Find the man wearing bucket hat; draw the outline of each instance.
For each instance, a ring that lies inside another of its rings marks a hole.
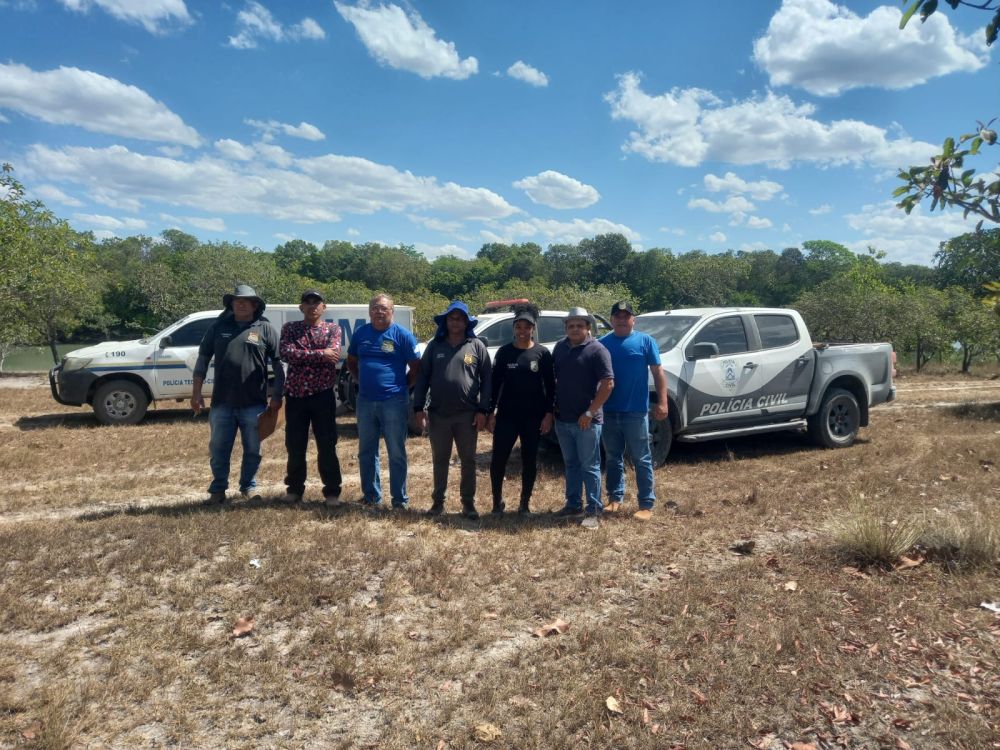
[[[610,356],[606,348],[590,335],[594,319],[583,307],[572,307],[564,322],[567,337],[556,343],[553,354],[556,385],[556,433],[564,459],[566,484],[564,507],[555,514],[560,517],[575,518],[586,512],[583,525],[595,529],[603,509],[601,500],[600,443],[603,418],[602,407],[614,388],[614,379]],[[586,495],[585,509],[581,485]]]
[[[602,435],[606,459],[607,512],[621,511],[625,492],[624,459],[626,448],[630,454],[636,475],[638,509],[634,516],[642,521],[650,519],[655,502],[654,477],[649,441],[649,399],[648,376],[652,375],[658,402],[654,405],[653,418],[659,421],[667,418],[667,386],[656,341],[648,334],[634,331],[635,318],[632,306],[628,301],[618,301],[611,308],[612,331],[599,339],[610,353],[616,386],[604,406],[605,422]]]
[[[229,483],[230,459],[237,429],[240,433],[243,451],[239,482],[240,494],[247,499],[255,499],[256,476],[261,460],[261,443],[258,431],[258,419],[264,410],[280,410],[285,373],[279,357],[279,335],[263,315],[266,304],[249,285],[239,284],[234,292],[223,297],[224,310],[206,332],[200,345],[193,376],[192,408],[197,415],[204,407],[202,389],[210,361],[214,361],[214,375],[210,421],[210,464],[213,477],[205,504],[224,504]],[[268,384],[268,364],[274,372],[273,387]]]
[[[469,315],[467,304],[454,300],[445,311],[434,318],[437,325],[437,333],[424,350],[414,392],[414,408],[417,428],[423,429],[427,417],[424,410],[429,396],[429,433],[432,453],[433,479],[432,505],[427,514],[437,515],[443,512],[453,443],[457,448],[461,466],[460,493],[464,517],[475,520],[479,517],[475,508],[476,476],[475,458],[479,431],[484,430],[492,393],[491,380],[492,368],[488,351],[484,343],[473,332],[478,319]]]

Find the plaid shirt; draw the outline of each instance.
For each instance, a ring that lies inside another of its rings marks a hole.
[[[283,324],[280,341],[280,357],[289,365],[284,387],[284,396],[298,398],[309,396],[330,389],[334,386],[336,377],[336,367],[323,357],[322,351],[329,348],[341,349],[341,330],[337,324],[321,321],[315,326],[310,326],[304,321],[296,321]]]

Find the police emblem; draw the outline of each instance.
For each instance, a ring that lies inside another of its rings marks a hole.
[[[536,360],[532,360],[529,365],[530,370],[533,372],[538,372],[539,368],[538,363]]]
[[[381,343],[381,351],[385,353],[393,353],[395,349],[393,341],[388,339],[383,339]]]
[[[728,359],[721,362],[722,366],[723,380],[722,385],[726,390],[733,391],[737,390],[738,382],[736,361],[732,359]]]
[[[464,363],[467,365],[472,365],[475,361],[475,357],[469,353],[464,354]]]
[[[252,331],[248,333],[247,339],[248,343],[252,343],[255,344],[259,343],[259,335],[256,331]]]

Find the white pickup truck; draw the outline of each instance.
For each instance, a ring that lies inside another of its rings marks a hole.
[[[895,356],[890,343],[815,345],[799,312],[778,308],[698,308],[647,313],[636,317],[635,330],[647,333],[657,341],[668,383],[669,419],[650,424],[654,465],[663,465],[674,441],[695,442],[786,430],[806,430],[816,443],[829,448],[852,445],[861,427],[868,425],[870,407],[895,399]],[[655,392],[650,378],[651,399],[655,401]]]
[[[208,328],[222,311],[210,310],[192,313],[151,336],[138,340],[101,343],[69,352],[49,374],[51,392],[57,402],[71,406],[91,405],[98,420],[105,424],[136,424],[143,418],[149,405],[157,401],[187,402],[191,396],[193,372],[199,344]],[[367,304],[328,304],[323,319],[338,324],[342,331],[343,362],[354,331],[369,320]],[[263,315],[279,333],[284,322],[303,319],[297,304],[268,304]],[[395,305],[394,321],[412,330],[414,307]],[[214,369],[210,366],[203,389],[205,397],[211,397]],[[341,390],[348,379],[343,367],[339,384]]]

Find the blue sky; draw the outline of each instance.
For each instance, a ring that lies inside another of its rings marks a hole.
[[[997,63],[983,43],[984,12],[946,9],[899,32],[900,3],[761,0],[590,2],[586,0],[480,0],[395,3],[313,0],[214,3],[189,0],[0,0],[0,26],[6,30],[0,63],[0,161],[10,162],[29,191],[75,227],[107,238],[182,229],[206,241],[231,240],[269,250],[291,238],[412,244],[432,259],[443,253],[472,258],[485,241],[567,243],[610,231],[626,234],[636,249],[779,250],[814,238],[839,241],[859,253],[873,245],[893,260],[929,264],[939,242],[973,228],[959,213],[905,215],[892,205],[896,168],[925,162],[946,136],[967,132],[995,106]],[[976,168],[995,169],[985,157]]]

